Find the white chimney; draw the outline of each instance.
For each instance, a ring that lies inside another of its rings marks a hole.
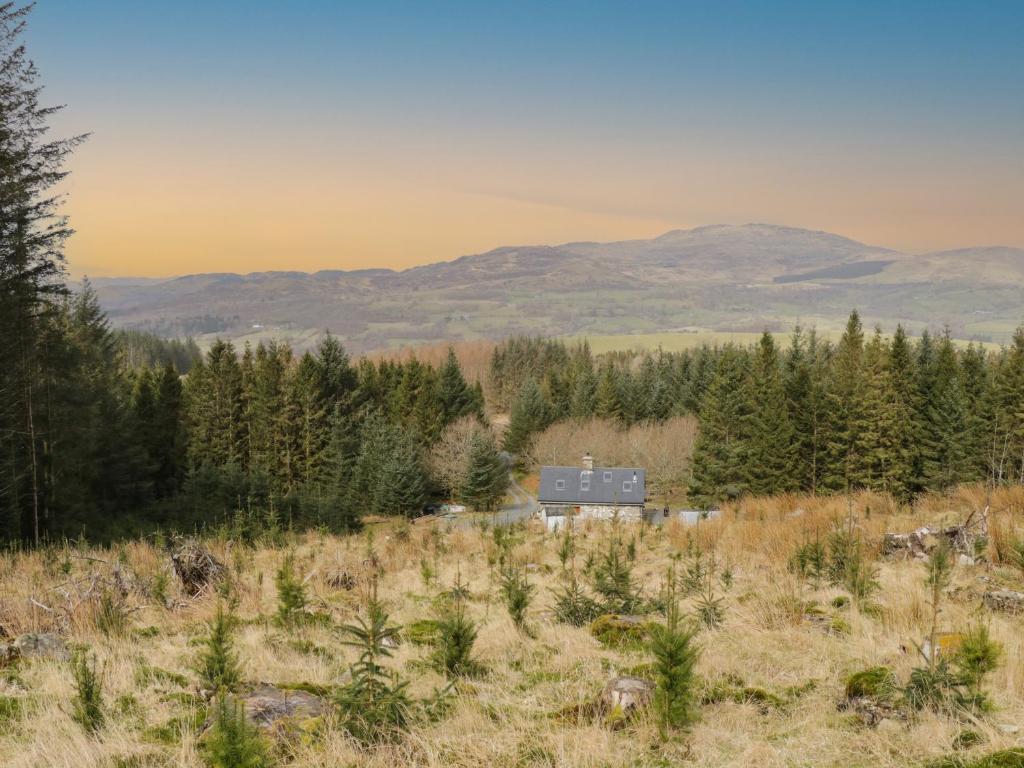
[[[582,458],[583,468],[587,470],[593,470],[594,463],[593,458],[589,450]]]

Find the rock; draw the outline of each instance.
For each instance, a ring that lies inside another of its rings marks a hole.
[[[320,717],[326,712],[326,704],[322,698],[306,691],[298,690],[284,690],[268,684],[261,684],[249,694],[240,697],[247,719],[256,727],[266,730],[274,730],[288,723],[302,727],[312,720]]]
[[[1013,614],[1024,613],[1024,592],[1003,589],[985,592],[982,599],[985,606],[992,610],[1005,612]]]
[[[647,707],[652,701],[655,687],[653,682],[642,678],[622,676],[613,678],[607,683],[601,695],[600,702],[600,709],[604,716],[607,723],[613,726],[623,724],[641,710]]]
[[[925,558],[934,544],[931,540],[932,530],[926,526],[909,533],[885,533],[882,545],[882,555],[890,557],[916,558],[918,559]]]
[[[952,550],[960,555],[962,564],[974,565],[979,556],[979,545],[986,541],[988,536],[988,508],[986,507],[982,512],[972,511],[961,525],[942,528],[923,527],[908,533],[885,533],[882,544],[882,555],[893,557],[924,559],[941,540],[947,541]]]
[[[0,665],[10,663],[20,658],[66,661],[71,657],[64,640],[59,636],[52,633],[28,633],[20,636],[11,643],[0,644]]]
[[[964,566],[971,566],[975,565],[975,558],[972,557],[965,554],[960,554],[958,560],[959,565]]]
[[[1002,723],[997,726],[1001,732],[1010,735],[1014,735],[1020,732],[1021,728],[1018,725],[1010,723]]]
[[[396,638],[389,636],[385,636],[381,641],[381,647],[389,649],[395,649],[399,647],[399,642]]]
[[[0,643],[0,667],[6,666],[14,662],[18,659],[19,655],[14,643]]]
[[[841,701],[837,707],[840,711],[847,711],[857,717],[863,725],[874,727],[885,721],[906,719],[906,714],[897,708],[893,703],[871,697],[853,697]]]
[[[226,572],[226,567],[204,547],[195,540],[185,540],[171,556],[172,565],[175,572],[187,592],[194,597],[202,593],[208,586],[222,578]]]

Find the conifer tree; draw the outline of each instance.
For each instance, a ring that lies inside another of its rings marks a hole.
[[[550,419],[548,406],[535,380],[530,379],[525,382],[511,410],[509,425],[504,436],[503,449],[514,456],[522,456],[530,449],[534,435],[549,425]]]
[[[747,395],[748,364],[744,354],[731,345],[727,345],[721,352],[715,376],[703,398],[700,416],[700,428],[694,448],[689,495],[694,502],[706,507],[728,498],[737,496],[746,491],[743,467],[747,450],[746,433],[750,412],[750,401]]]
[[[864,396],[863,331],[858,313],[854,311],[850,315],[843,335],[838,345],[832,365],[832,381],[827,397],[829,412],[829,440],[826,452],[826,468],[825,483],[833,490],[846,490],[861,486],[864,480],[862,450],[862,437],[865,429]]]
[[[55,435],[44,436],[39,422],[47,399],[46,383],[69,373],[52,369],[43,339],[54,312],[54,301],[63,294],[63,245],[72,232],[60,209],[63,198],[52,190],[65,176],[64,161],[83,138],[53,139],[47,135],[51,118],[59,109],[40,105],[41,90],[37,72],[21,40],[32,5],[21,7],[8,3],[0,6],[0,356],[0,478],[0,534],[39,543],[46,531],[48,510],[42,453],[44,440],[52,441]]]
[[[482,418],[482,402],[478,401],[475,391],[467,384],[457,358],[453,349],[449,347],[446,359],[438,374],[438,395],[442,417],[442,427],[466,415],[475,415]]]
[[[612,420],[621,420],[625,414],[620,374],[610,361],[606,361],[601,370],[595,394],[595,415],[601,418]]]
[[[588,363],[585,367],[581,365],[576,374],[571,395],[570,412],[572,418],[578,421],[583,421],[592,417],[596,408],[597,379],[592,368]]]
[[[772,335],[764,331],[757,348],[747,389],[750,398],[748,423],[746,427],[746,484],[749,491],[755,494],[775,494],[796,488],[796,462],[794,434],[789,415],[778,355]]]
[[[1015,332],[1011,345],[1002,357],[995,369],[989,407],[991,422],[989,445],[991,479],[994,484],[1024,482],[1024,419],[1020,418],[1024,399],[1024,326]]]
[[[888,383],[890,388],[892,410],[889,427],[892,431],[889,441],[890,454],[887,461],[888,468],[885,489],[902,501],[908,501],[919,485],[916,473],[919,453],[913,353],[902,325],[898,325],[892,339],[888,354]]]
[[[467,504],[477,510],[493,511],[504,495],[509,481],[508,468],[499,453],[493,437],[489,431],[478,430],[472,435],[465,480],[460,491],[460,498]]]

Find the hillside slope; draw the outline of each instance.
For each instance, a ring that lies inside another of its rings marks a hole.
[[[190,275],[164,281],[117,279],[95,281],[102,303],[117,326],[149,329],[166,335],[222,335],[237,339],[283,337],[302,348],[326,328],[343,337],[354,351],[428,341],[504,336],[515,333],[594,335],[660,331],[694,327],[735,331],[784,329],[798,320],[825,328],[837,327],[854,306],[872,323],[904,323],[912,328],[948,324],[957,337],[1002,342],[1020,321],[1024,294],[1024,249],[988,247],[912,255],[860,243],[831,233],[759,224],[710,226],[669,232],[649,240],[508,247],[397,272],[385,269]]]

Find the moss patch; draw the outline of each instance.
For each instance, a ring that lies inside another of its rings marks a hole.
[[[860,698],[870,698],[882,701],[891,700],[897,692],[898,684],[895,675],[888,667],[877,666],[854,673],[847,678],[845,689],[847,699]]]

